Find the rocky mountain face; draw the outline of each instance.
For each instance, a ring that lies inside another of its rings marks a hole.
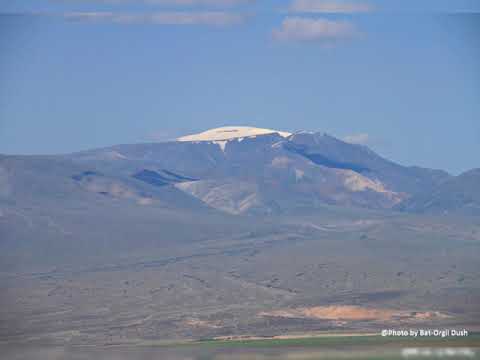
[[[398,211],[422,213],[477,213],[479,205],[478,191],[479,177],[477,169],[456,177],[440,170],[401,166],[380,156],[365,146],[347,143],[324,133],[299,132],[292,134],[273,130],[241,127],[226,127],[186,136],[170,142],[122,145],[59,156],[3,156],[0,160],[0,202],[39,201],[51,201],[60,197],[86,199],[87,194],[97,202],[122,199],[143,206],[158,205],[216,210],[230,214],[290,214],[312,211],[326,205],[375,209],[392,209]]]
[[[229,127],[211,130],[201,134],[184,137],[177,141],[149,144],[121,145],[71,155],[66,158],[90,171],[94,169],[101,169],[114,175],[132,179],[148,184],[151,188],[169,186],[189,195],[216,209],[232,214],[253,213],[257,214],[284,213],[313,209],[326,204],[331,205],[361,207],[376,209],[390,209],[417,194],[432,188],[449,179],[450,175],[443,171],[401,166],[379,156],[365,146],[350,144],[325,134],[302,132],[292,134],[265,129]]]

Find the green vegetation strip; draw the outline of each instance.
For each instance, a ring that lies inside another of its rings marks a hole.
[[[473,334],[467,337],[458,338],[450,337],[446,338],[432,337],[413,338],[391,337],[383,337],[379,335],[375,335],[367,336],[363,335],[355,336],[331,336],[282,339],[276,339],[232,340],[220,340],[210,339],[192,342],[184,345],[188,346],[215,347],[221,348],[228,347],[255,348],[290,347],[303,347],[358,346],[380,346],[384,345],[401,346],[431,346],[454,347],[480,347],[480,334]]]

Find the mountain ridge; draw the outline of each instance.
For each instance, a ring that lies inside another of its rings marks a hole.
[[[93,174],[75,182],[84,190],[107,196],[133,198],[146,206],[153,202],[156,195],[149,195],[165,187],[201,202],[208,207],[235,215],[246,214],[269,214],[294,213],[300,209],[313,211],[321,205],[330,205],[411,212],[439,212],[428,207],[427,194],[440,194],[454,191],[451,186],[441,184],[454,182],[457,178],[444,171],[411,166],[403,166],[382,157],[366,146],[348,143],[326,133],[301,131],[289,133],[276,130],[248,127],[224,127],[190,135],[189,140],[117,145],[62,155],[34,156],[1,156],[0,161],[15,160],[20,164],[30,161],[34,169],[40,158],[46,167],[63,161],[66,169],[71,164],[81,170],[67,175],[73,178],[83,172],[109,173],[110,179]],[[455,204],[451,209],[445,208],[441,211],[462,211],[460,204],[452,200],[444,203]],[[232,132],[231,139],[219,140],[218,133],[224,131]],[[473,205],[465,201],[470,208],[476,209],[477,197],[472,197]],[[472,186],[470,192],[476,192]]]

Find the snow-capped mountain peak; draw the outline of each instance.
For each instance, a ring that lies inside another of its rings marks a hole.
[[[287,137],[291,135],[291,133],[287,132],[269,129],[251,127],[241,126],[230,126],[226,127],[223,127],[211,129],[201,133],[184,136],[177,138],[177,141],[189,142],[208,141],[225,141],[242,138],[249,137],[253,137],[261,135],[272,134],[276,133],[283,137]]]

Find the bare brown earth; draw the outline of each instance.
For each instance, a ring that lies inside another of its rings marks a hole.
[[[379,308],[369,308],[358,306],[346,305],[334,306],[320,306],[305,308],[279,310],[267,312],[261,312],[258,316],[269,317],[294,318],[333,320],[355,321],[398,322],[406,321],[409,322],[417,321],[419,322],[440,319],[446,319],[450,317],[449,315],[436,311],[421,312],[413,311],[398,310]]]
[[[0,343],[44,343],[80,345],[111,345],[241,336],[274,337],[292,334],[377,332],[386,327],[459,328],[480,329],[479,237],[480,224],[471,219],[416,217],[330,209],[324,213],[293,217],[272,217],[261,223],[252,217],[239,217],[229,224],[229,218],[169,218],[164,212],[140,207],[133,213],[116,220],[107,210],[84,217],[82,223],[70,221],[68,212],[42,214],[34,218],[27,208],[19,213],[4,207],[0,220],[5,224],[20,221],[25,229],[44,226],[53,234],[59,234],[59,241],[37,239],[39,245],[31,256],[3,253],[0,277]],[[74,240],[70,238],[81,226],[96,229],[101,222],[101,232],[112,237]],[[34,263],[36,253],[41,259],[52,263]],[[70,241],[68,251],[61,247],[62,241]]]

